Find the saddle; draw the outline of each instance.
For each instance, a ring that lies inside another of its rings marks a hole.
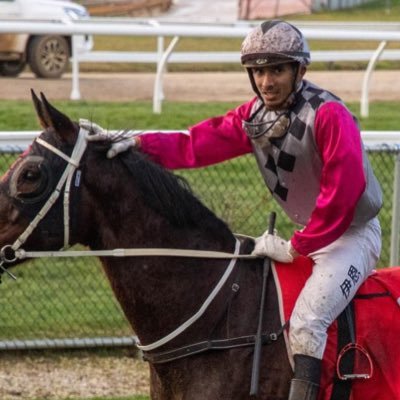
[[[323,368],[320,391],[318,400],[369,400],[391,400],[400,399],[400,380],[398,375],[400,370],[400,267],[392,267],[375,271],[361,286],[351,304],[331,326],[328,330],[328,340],[323,359]],[[272,270],[278,293],[282,325],[289,320],[297,298],[312,270],[312,261],[304,257],[299,257],[291,264],[273,263]],[[287,331],[284,335],[287,346],[289,359],[293,366],[293,361],[288,342]]]

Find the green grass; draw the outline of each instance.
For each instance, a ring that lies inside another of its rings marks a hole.
[[[73,119],[86,118],[91,119],[106,128],[119,129],[141,129],[145,130],[152,129],[184,129],[206,118],[224,113],[239,104],[232,102],[228,103],[224,102],[194,103],[176,103],[166,101],[163,105],[163,114],[153,114],[151,102],[93,102],[79,101],[75,102],[65,101],[52,101],[53,104]],[[40,130],[31,101],[0,100],[0,130]],[[399,130],[398,111],[400,107],[400,102],[382,102],[370,102],[370,118],[360,118],[362,130]],[[359,103],[347,103],[348,107],[359,117]]]
[[[0,321],[0,338],[27,339],[43,338],[78,337],[113,336],[127,336],[132,335],[132,331],[124,318],[119,306],[114,297],[97,260],[93,259],[79,258],[81,259],[42,259],[29,262],[17,267],[13,271],[18,278],[15,282],[5,278],[2,287],[2,295],[0,299],[1,316]]]
[[[74,119],[85,118],[92,119],[105,127],[116,129],[184,129],[189,126],[208,116],[223,113],[228,109],[235,106],[235,103],[209,103],[194,107],[192,103],[163,103],[163,115],[156,115],[152,113],[152,106],[150,102],[110,102],[85,102],[53,101],[54,105]],[[39,128],[36,115],[31,101],[14,101],[0,100],[0,130],[38,130]]]

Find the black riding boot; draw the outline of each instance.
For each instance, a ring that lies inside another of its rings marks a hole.
[[[310,356],[302,355],[294,355],[295,369],[295,375],[291,382],[289,396],[288,400],[317,400],[321,375],[321,360]]]

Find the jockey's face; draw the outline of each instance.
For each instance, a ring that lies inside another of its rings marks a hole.
[[[286,63],[273,66],[266,66],[258,68],[252,68],[252,71],[255,83],[259,92],[262,97],[267,108],[274,110],[280,110],[285,103],[288,97],[293,91],[298,82],[300,82],[304,75],[305,71],[305,67],[301,66],[297,69],[293,63]],[[298,70],[296,78],[295,76],[296,70]]]

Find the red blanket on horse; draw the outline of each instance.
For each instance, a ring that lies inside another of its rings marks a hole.
[[[400,299],[400,267],[392,267],[375,272],[363,284],[354,300],[355,331],[356,343],[364,348],[372,360],[373,370],[372,378],[367,379],[353,379],[350,400],[400,400],[400,394]],[[274,263],[273,271],[280,299],[280,308],[282,323],[289,319],[298,295],[308,277],[311,273],[312,267],[311,260],[299,256],[293,264]],[[319,400],[331,400],[334,383],[337,378],[336,368],[338,357],[338,325],[336,320],[328,330],[329,337],[323,360],[323,373]],[[355,362],[353,373],[365,372],[367,361],[361,366]],[[359,359],[368,360],[363,354],[354,351]]]

